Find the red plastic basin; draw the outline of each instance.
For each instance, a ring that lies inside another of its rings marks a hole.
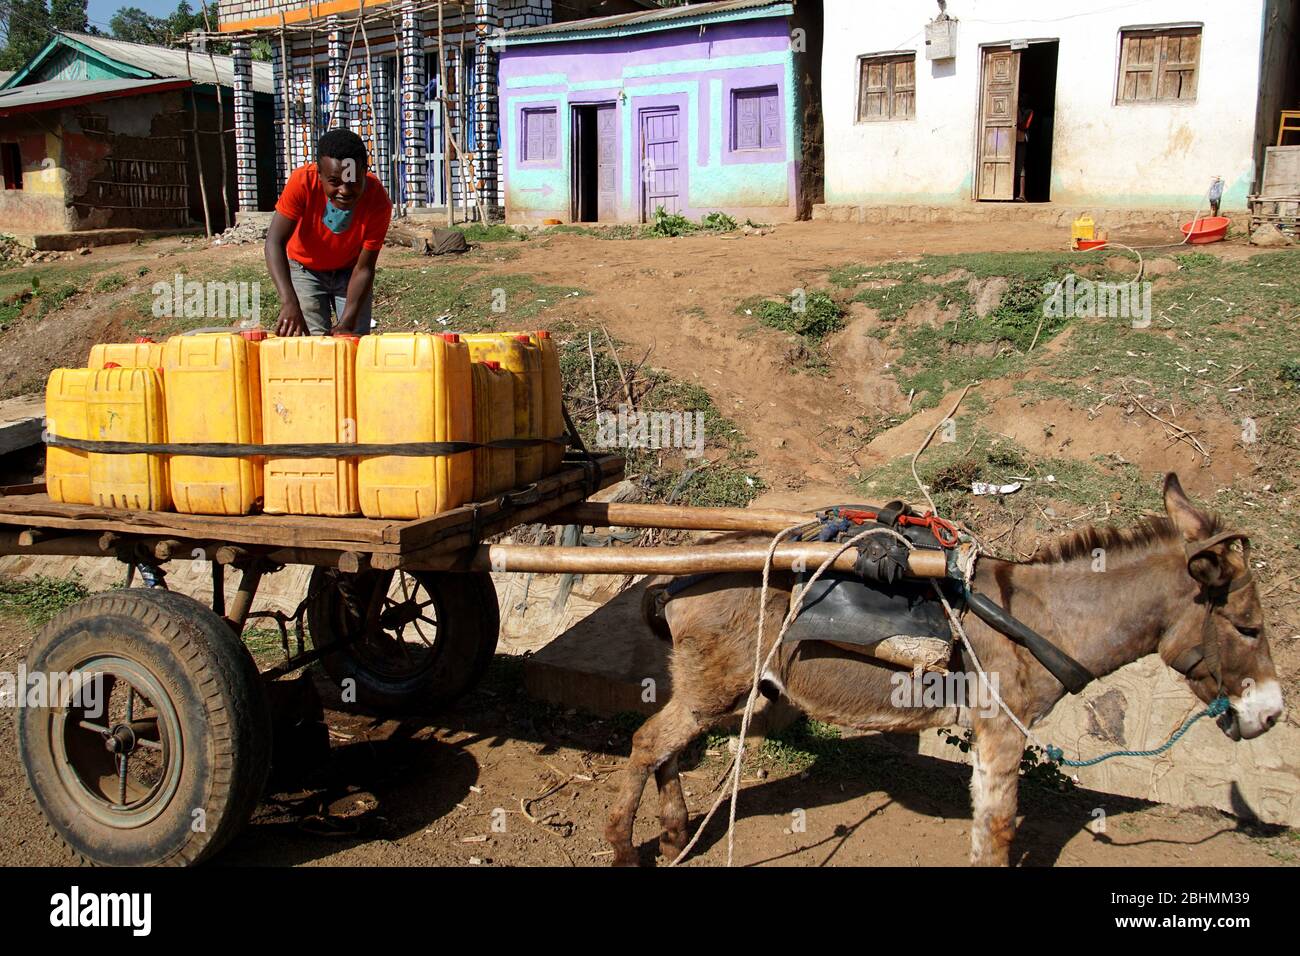
[[[1225,238],[1230,221],[1227,217],[1208,217],[1186,223],[1181,226],[1181,231],[1184,235],[1189,237],[1187,241],[1191,244],[1202,244],[1220,241]]]

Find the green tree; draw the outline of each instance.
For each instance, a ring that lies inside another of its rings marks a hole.
[[[163,42],[164,38],[163,22],[138,8],[132,7],[121,7],[108,22],[113,38],[135,42],[154,44]]]
[[[50,16],[44,0],[0,0],[0,21],[3,25],[6,42],[0,53],[0,70],[17,70],[44,47],[50,38]]]
[[[61,31],[86,32],[89,25],[87,11],[87,0],[50,0],[50,18],[53,28]]]

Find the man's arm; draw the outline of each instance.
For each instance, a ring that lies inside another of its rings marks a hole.
[[[354,334],[356,319],[361,309],[362,304],[370,294],[373,284],[379,251],[368,249],[363,247],[351,274],[346,293],[346,303],[343,312],[333,330],[333,334],[340,335]]]
[[[281,336],[291,336],[306,335],[308,331],[297,296],[291,281],[286,246],[297,225],[297,220],[288,217],[277,211],[273,216],[265,241],[265,257],[269,273],[279,295],[281,305],[276,332]]]

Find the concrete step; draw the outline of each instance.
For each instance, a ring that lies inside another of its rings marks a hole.
[[[1175,241],[1181,237],[1177,227],[1194,217],[1194,211],[1163,208],[1136,208],[1069,206],[1047,203],[983,202],[969,201],[949,204],[818,204],[813,207],[813,220],[867,225],[901,223],[963,224],[1001,222],[1030,222],[1051,224],[1067,228],[1076,219],[1086,214],[1092,217],[1100,227],[1113,231],[1122,228],[1156,228],[1173,231]],[[1226,215],[1234,215],[1233,211],[1224,210]]]

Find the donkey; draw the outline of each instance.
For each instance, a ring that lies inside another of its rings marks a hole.
[[[1261,603],[1249,569],[1249,542],[1191,503],[1172,472],[1164,481],[1165,516],[1145,518],[1132,528],[1089,527],[1052,542],[1024,564],[981,558],[971,584],[1100,677],[1153,652],[1184,676],[1194,695],[1206,703],[1226,694],[1230,707],[1217,721],[1230,740],[1254,738],[1271,728],[1283,714],[1283,700],[1263,626]],[[659,794],[662,854],[673,860],[686,846],[688,813],[678,772],[678,755],[691,741],[742,706],[750,689],[757,636],[759,574],[719,573],[682,590],[656,614],[654,596],[671,578],[648,581],[645,609],[651,629],[672,641],[672,699],[636,732],[624,782],[604,829],[617,865],[636,865],[632,827],[649,773],[654,772]],[[804,641],[783,646],[762,679],[815,719],[864,730],[908,733],[955,724],[973,729],[971,863],[978,865],[1007,865],[1015,829],[1019,771],[1025,738],[1001,709],[948,698],[903,701],[917,706],[895,706],[893,690],[905,671],[827,643]],[[1009,708],[1027,727],[1046,716],[1067,691],[1028,652],[969,613],[962,622],[975,652]],[[769,653],[792,597],[793,575],[773,572],[770,581],[763,657]]]

